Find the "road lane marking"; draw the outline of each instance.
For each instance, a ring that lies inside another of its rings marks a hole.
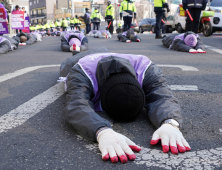
[[[8,130],[16,127],[24,123],[29,119],[38,113],[42,110],[46,108],[48,105],[52,103],[64,94],[64,84],[62,83],[58,83],[42,93],[41,93],[30,100],[7,113],[0,117],[0,133],[4,132]]]
[[[211,46],[205,45],[206,49],[209,49],[215,52],[222,54],[222,50]]]
[[[158,67],[168,67],[179,68],[183,71],[200,71],[198,69],[192,66],[180,65],[167,65],[157,64]]]
[[[12,73],[10,73],[0,76],[0,83],[5,81],[16,77],[27,73],[41,68],[54,67],[58,67],[61,65],[39,65],[41,66],[26,67],[28,68],[21,69],[16,71]]]
[[[175,90],[176,92],[176,90],[181,91],[198,91],[198,87],[195,85],[169,85],[169,86],[171,90]]]

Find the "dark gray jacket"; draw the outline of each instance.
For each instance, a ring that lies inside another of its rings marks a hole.
[[[8,40],[10,41],[8,42],[9,41],[4,41],[0,43],[0,54],[3,54],[8,52],[12,50],[12,49],[15,50],[18,48],[19,43],[19,39],[20,38],[16,37],[11,38],[7,36],[2,36]]]
[[[178,51],[189,52],[190,49],[194,49],[191,47],[186,45],[183,40],[179,39],[174,40],[174,38],[178,35],[180,34],[173,34],[169,36],[168,36],[164,38],[163,38],[162,42],[164,46],[168,48],[170,47],[170,49],[176,50]],[[204,50],[205,48],[205,47],[199,37],[199,35],[197,39],[198,41],[196,47],[193,48],[196,49],[200,49]],[[187,32],[187,34],[190,34],[190,32]]]
[[[67,120],[81,136],[93,141],[96,141],[96,133],[99,128],[104,127],[111,127],[110,123],[105,119],[101,117],[94,111],[94,107],[91,101],[93,99],[94,95],[93,87],[89,79],[82,70],[79,65],[73,65],[81,58],[88,54],[96,53],[100,53],[109,52],[105,48],[100,48],[77,54],[76,56],[69,59],[62,63],[60,70],[60,75],[65,76],[69,74],[67,78],[67,85],[66,106],[64,110],[64,113]],[[145,107],[148,116],[150,120],[156,128],[160,127],[162,122],[167,119],[174,119],[179,122],[180,126],[182,126],[182,119],[180,107],[178,104],[178,100],[174,97],[166,82],[166,80],[160,69],[155,65],[151,64],[145,73],[145,77],[143,81],[142,87],[144,91],[145,95]],[[104,72],[104,70],[98,68],[103,68],[103,65],[110,65],[114,62],[116,62],[115,59],[106,61],[106,58],[103,58],[103,62],[100,62],[97,67],[97,71],[101,77],[97,77],[98,80],[103,80],[108,75],[106,75],[109,71]],[[117,65],[117,68],[109,67],[111,72],[115,71],[120,70]],[[131,70],[129,68],[125,69]]]

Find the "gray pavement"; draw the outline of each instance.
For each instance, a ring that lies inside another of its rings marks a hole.
[[[3,80],[5,75],[9,77],[8,73],[14,73],[15,71],[35,66],[54,65],[59,64],[67,58],[71,56],[71,53],[61,51],[59,37],[46,37],[42,41],[30,46],[24,46],[15,51],[0,55],[0,170],[23,169],[113,169],[222,169],[222,87],[222,54],[207,49],[207,54],[192,54],[174,51],[167,49],[162,46],[161,40],[155,40],[153,34],[139,34],[142,40],[140,43],[122,43],[117,41],[116,34],[110,39],[95,39],[89,36],[89,48],[105,47],[112,52],[138,54],[145,55],[151,59],[156,64],[160,65],[167,79],[169,85],[188,85],[197,86],[198,90],[179,90],[173,91],[174,95],[178,98],[181,106],[184,119],[184,123],[182,133],[191,146],[192,150],[184,154],[175,155],[162,153],[160,144],[152,147],[149,143],[152,135],[155,129],[148,119],[144,111],[134,122],[126,123],[121,123],[110,120],[113,124],[113,129],[127,136],[143,148],[137,155],[136,161],[131,161],[125,164],[118,163],[113,164],[109,161],[103,162],[97,144],[86,140],[79,136],[75,131],[64,119],[62,112],[65,105],[65,95],[58,95],[58,99],[50,103],[52,97],[52,93],[47,93],[46,99],[42,100],[42,106],[47,99],[50,104],[40,107],[35,104],[36,95],[44,98],[43,92],[54,87],[59,76],[59,67],[55,66],[36,69],[33,72],[28,69],[21,71],[23,74],[7,80]],[[11,117],[3,118],[10,113],[13,115],[15,110],[27,103],[21,112],[26,112],[26,110],[31,110],[29,115],[34,114],[29,119],[20,125],[17,125],[15,120]],[[221,43],[222,37],[220,33],[207,38],[200,36],[205,44],[222,50]],[[180,67],[164,67],[168,65],[180,65],[194,67],[200,71],[183,71]],[[4,121],[9,119],[8,125],[4,125]],[[100,113],[101,116],[107,117],[105,113]]]

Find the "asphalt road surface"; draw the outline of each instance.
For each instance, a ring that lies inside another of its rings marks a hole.
[[[110,39],[96,39],[89,36],[89,48],[105,47],[112,52],[138,54],[145,55],[161,67],[174,94],[179,100],[182,110],[184,121],[182,132],[192,149],[191,151],[183,154],[173,155],[170,153],[163,153],[160,144],[152,147],[149,143],[155,128],[149,121],[144,113],[140,115],[134,122],[126,123],[115,122],[108,118],[113,125],[113,129],[125,135],[143,148],[137,155],[137,159],[124,164],[118,163],[114,164],[109,161],[104,162],[101,158],[97,143],[93,143],[84,139],[76,133],[74,129],[64,120],[63,111],[65,103],[65,96],[63,92],[63,83],[57,84],[59,73],[59,65],[67,58],[71,56],[71,53],[61,51],[59,37],[45,37],[42,42],[38,42],[30,46],[24,46],[15,51],[0,55],[0,170],[29,169],[42,169],[57,170],[64,169],[68,170],[77,169],[122,169],[215,169],[222,169],[222,54],[222,35],[220,34],[207,38],[200,36],[208,49],[206,54],[192,54],[170,50],[163,47],[161,40],[155,40],[153,34],[139,34],[142,40],[140,43],[124,43],[117,41],[116,34]],[[100,113],[101,116],[107,117],[105,113]]]

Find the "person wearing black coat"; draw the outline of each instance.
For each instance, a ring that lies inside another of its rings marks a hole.
[[[187,15],[186,24],[186,29],[184,30],[188,31],[191,31],[195,33],[199,32],[198,31],[198,30],[200,19],[201,10],[205,10],[207,2],[209,1],[207,0],[184,0],[182,1],[184,10],[189,10],[190,13],[193,19],[193,21],[191,21],[191,20],[189,16],[190,15]]]

